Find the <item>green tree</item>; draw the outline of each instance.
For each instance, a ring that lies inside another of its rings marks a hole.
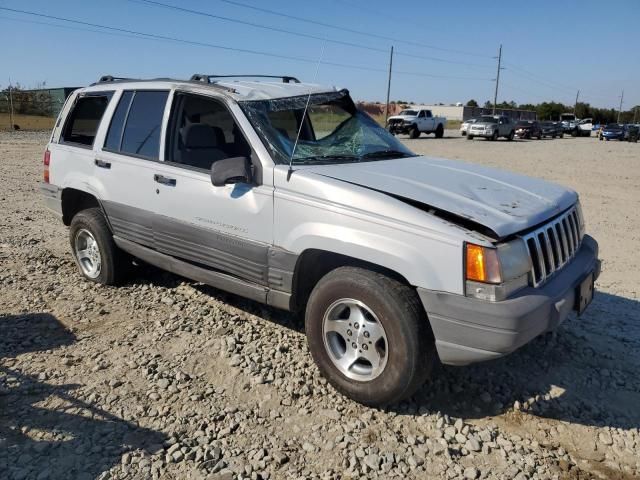
[[[474,99],[470,99],[466,104],[466,106],[471,107],[477,107],[479,106],[476,100]]]

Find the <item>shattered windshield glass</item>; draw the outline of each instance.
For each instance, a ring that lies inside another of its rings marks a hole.
[[[293,164],[328,163],[343,163],[415,156],[412,152],[366,114],[357,109],[345,89],[341,91],[311,95],[268,100],[244,101],[240,105],[274,159],[278,164],[288,164],[293,154]],[[303,116],[308,97],[309,103],[306,115]],[[299,131],[300,135],[296,146],[296,137]]]

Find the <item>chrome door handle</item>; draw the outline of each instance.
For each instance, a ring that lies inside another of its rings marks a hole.
[[[95,159],[94,161],[95,165],[101,168],[109,169],[111,168],[111,164],[110,162],[102,161],[104,160]]]
[[[175,186],[177,182],[176,183],[176,179],[172,178],[169,178],[162,175],[156,174],[154,174],[154,181],[161,184],[171,186]]]

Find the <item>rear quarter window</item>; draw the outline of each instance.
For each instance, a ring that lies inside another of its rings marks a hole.
[[[61,136],[62,142],[88,146],[92,146],[94,142],[97,131],[107,106],[112,95],[112,92],[106,92],[103,94],[96,94],[81,96],[77,99],[68,116]]]

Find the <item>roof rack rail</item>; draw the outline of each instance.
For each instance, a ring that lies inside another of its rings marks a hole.
[[[137,79],[122,77],[117,77],[110,75],[105,75],[100,77],[97,83],[103,83],[107,82],[120,81],[137,80]]]
[[[207,83],[215,83],[214,79],[223,78],[271,78],[282,79],[283,83],[301,83],[300,80],[295,77],[291,76],[269,75],[219,75],[197,74],[193,74],[190,80],[195,81]]]

